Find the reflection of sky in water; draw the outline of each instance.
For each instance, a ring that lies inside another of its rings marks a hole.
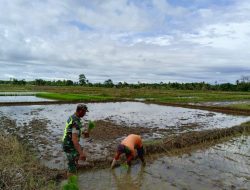
[[[116,103],[87,103],[89,111],[85,117],[85,120],[91,119],[92,120],[108,119],[120,124],[124,124],[130,126],[135,126],[167,128],[170,127],[177,128],[183,125],[190,124],[196,124],[200,126],[204,129],[211,128],[220,128],[231,127],[250,120],[250,117],[242,116],[235,116],[201,110],[184,108],[165,106],[135,102],[118,102]],[[33,119],[44,119],[52,121],[48,126],[55,132],[59,129],[61,133],[67,119],[70,115],[74,113],[77,104],[62,104],[60,105],[43,105],[21,106],[17,106],[1,107],[1,111],[7,116],[15,119],[18,125],[22,125],[23,121],[27,123]]]
[[[121,190],[132,189],[189,189],[208,189],[235,189],[250,189],[250,183],[249,179],[250,173],[250,136],[243,136],[225,143],[217,145],[205,150],[200,150],[196,151],[190,155],[177,156],[171,157],[162,156],[153,161],[148,161],[146,167],[141,167],[140,161],[137,161],[128,172],[124,167],[119,167],[111,171],[110,169],[94,170],[90,170],[79,174],[79,180],[80,188],[85,189],[117,189]],[[150,155],[146,156],[149,160]]]
[[[0,96],[0,102],[36,102],[51,101],[55,101],[53,100],[52,100],[41,98],[34,96]]]

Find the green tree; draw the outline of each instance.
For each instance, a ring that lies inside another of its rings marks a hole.
[[[80,74],[79,77],[79,84],[82,85],[86,85],[88,81],[86,78],[84,74]]]
[[[72,86],[74,84],[72,80],[66,80],[65,84],[66,82],[66,86]]]
[[[46,85],[46,81],[42,79],[35,79],[35,83],[34,81],[35,85],[42,86]]]
[[[104,81],[104,86],[109,87],[113,87],[114,85],[112,80],[111,79],[107,79],[109,80]]]

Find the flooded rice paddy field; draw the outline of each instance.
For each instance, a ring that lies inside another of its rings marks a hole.
[[[240,116],[234,116],[213,112],[184,108],[141,103],[137,102],[117,102],[115,103],[91,103],[87,104],[90,110],[84,118],[86,120],[108,120],[121,125],[138,127],[136,126],[141,126],[149,128],[159,128],[164,129],[173,128],[178,131],[183,131],[182,127],[187,125],[197,126],[196,130],[230,127],[234,125],[237,125],[250,119],[250,117]],[[41,120],[48,120],[52,123],[49,126],[51,130],[58,130],[53,126],[59,126],[63,128],[66,120],[75,110],[76,104],[59,104],[57,105],[44,105],[22,106],[11,106],[1,107],[2,114],[7,115],[16,121],[18,125],[22,126],[23,123],[28,123],[34,119]]]
[[[231,127],[250,120],[250,117],[242,116],[235,116],[212,112],[193,109],[147,104],[140,102],[116,102],[114,103],[87,103],[90,112],[84,117],[85,122],[92,120],[96,121],[97,125],[92,134],[92,137],[88,139],[82,139],[81,142],[86,150],[88,159],[85,163],[87,166],[96,161],[107,160],[111,160],[113,156],[113,152],[114,148],[126,134],[132,133],[141,134],[144,140],[153,139],[157,139],[174,134],[182,133],[188,131],[195,131],[200,130]],[[16,134],[21,138],[28,141],[39,152],[38,156],[44,164],[52,168],[66,168],[66,159],[61,148],[61,140],[65,123],[69,116],[73,114],[77,104],[57,104],[55,105],[43,105],[21,106],[5,106],[0,108],[0,126],[7,132]]]
[[[1,96],[0,94],[0,102],[40,102],[55,101],[53,100],[41,98],[31,95],[21,95],[15,96],[17,95],[13,96],[15,95],[12,96],[8,95],[3,95]]]
[[[147,190],[176,189],[209,190],[210,189],[240,189],[245,190],[250,189],[250,136],[246,136],[242,135],[227,142],[213,146],[208,149],[195,151],[191,153],[178,156],[169,157],[163,155],[159,155],[155,158],[150,159],[150,156],[148,157],[147,164],[144,168],[139,161],[135,161],[136,163],[128,170],[121,166],[111,171],[110,169],[94,170],[89,170],[79,174],[79,179],[80,189],[111,189],[118,190],[143,189]]]

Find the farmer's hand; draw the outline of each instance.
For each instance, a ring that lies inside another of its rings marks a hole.
[[[79,157],[79,160],[81,160],[85,161],[86,159],[86,154],[83,152],[82,152]]]
[[[116,163],[116,160],[114,158],[111,165],[111,169],[113,169]]]

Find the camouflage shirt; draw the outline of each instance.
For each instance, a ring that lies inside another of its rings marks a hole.
[[[74,146],[72,139],[72,134],[75,133],[78,135],[78,140],[80,140],[81,135],[83,128],[82,122],[81,122],[80,118],[75,115],[77,114],[73,114],[73,115],[69,117],[66,123],[66,126],[64,130],[63,143],[63,147],[65,152],[66,151],[70,150],[75,149]]]

